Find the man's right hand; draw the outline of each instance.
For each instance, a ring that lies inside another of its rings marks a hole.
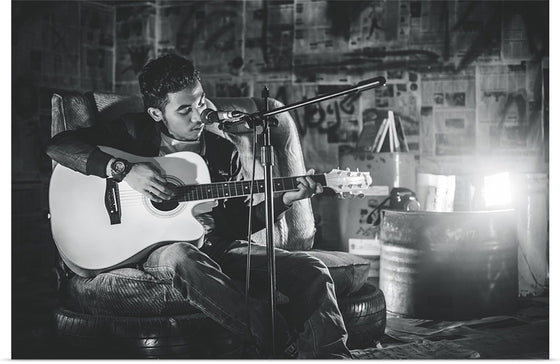
[[[162,202],[169,199],[175,195],[172,190],[166,186],[167,182],[157,167],[150,163],[141,162],[139,163],[134,163],[132,167],[123,180],[129,184],[131,188],[141,193],[155,202]]]

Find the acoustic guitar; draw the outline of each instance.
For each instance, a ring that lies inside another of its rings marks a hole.
[[[177,241],[187,241],[201,247],[205,230],[194,216],[202,212],[210,211],[216,200],[249,195],[251,191],[251,181],[225,182],[212,183],[206,163],[198,154],[190,152],[179,152],[160,157],[141,157],[109,147],[100,147],[103,151],[131,162],[151,162],[159,167],[176,195],[172,200],[156,203],[130,187],[125,181],[118,183],[110,179],[88,176],[58,164],[53,170],[49,192],[50,216],[53,237],[62,259],[77,274],[87,277],[108,270],[139,261],[157,246]],[[369,172],[333,170],[329,173],[310,176],[319,184],[332,189],[343,197],[361,197],[372,181]],[[297,177],[273,178],[274,192],[297,190]],[[264,180],[255,180],[253,188],[254,193],[264,193]]]

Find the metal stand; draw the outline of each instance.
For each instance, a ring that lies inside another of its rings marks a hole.
[[[274,163],[273,154],[273,148],[271,144],[271,136],[270,129],[271,125],[269,117],[263,117],[263,144],[261,148],[261,162],[264,168],[265,196],[266,211],[265,215],[266,221],[266,239],[269,280],[270,307],[271,323],[272,357],[276,358],[275,345],[276,307],[276,272],[273,235],[274,229],[274,213],[273,186],[272,167]],[[269,89],[265,86],[262,91],[262,95],[265,107],[264,112],[268,111],[268,105]]]
[[[276,314],[276,272],[274,248],[273,234],[274,230],[274,213],[272,167],[274,163],[271,141],[270,127],[277,125],[277,120],[271,117],[271,116],[310,104],[322,101],[351,93],[357,93],[370,89],[379,87],[384,85],[386,81],[383,77],[377,77],[359,83],[355,86],[340,91],[325,95],[318,96],[314,98],[276,109],[270,111],[268,107],[269,89],[265,86],[262,92],[262,97],[264,101],[264,111],[245,115],[236,121],[223,122],[219,128],[228,128],[241,123],[246,123],[253,128],[258,125],[263,126],[263,144],[261,148],[261,162],[264,168],[265,196],[266,212],[265,216],[266,220],[266,239],[269,281],[270,302],[272,353],[272,358],[276,357],[275,340]]]

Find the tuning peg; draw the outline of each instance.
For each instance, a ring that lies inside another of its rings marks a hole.
[[[356,172],[359,173],[359,168],[356,168]]]
[[[349,192],[343,192],[343,197],[346,198],[351,198],[349,197],[353,195]]]
[[[340,199],[344,199],[344,195],[343,192],[339,192],[338,194],[337,192],[337,198]]]
[[[348,170],[350,169],[347,169],[347,176],[351,176],[352,174],[353,173]]]
[[[366,196],[365,195],[364,193],[360,193],[357,195],[358,199],[362,199]]]

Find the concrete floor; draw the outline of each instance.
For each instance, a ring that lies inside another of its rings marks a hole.
[[[354,350],[353,353],[357,359],[460,359],[469,358],[492,359],[549,359],[549,301],[547,297],[518,298],[518,309],[514,315],[489,317],[478,320],[458,322],[446,322],[429,320],[407,319],[388,317],[387,329],[377,348],[372,348],[361,350]]]
[[[449,359],[470,358],[493,359],[549,359],[549,297],[519,298],[516,313],[510,316],[499,316],[460,322],[447,322],[428,320],[404,319],[388,316],[386,333],[375,348],[352,350],[356,359]],[[60,358],[62,348],[55,343],[50,312],[59,304],[56,295],[49,289],[43,286],[43,291],[23,296],[13,296],[12,337],[12,359]]]

